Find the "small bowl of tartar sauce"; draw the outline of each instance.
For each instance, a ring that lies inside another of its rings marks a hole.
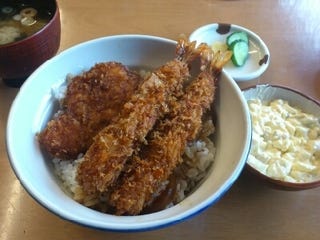
[[[247,169],[252,173],[276,187],[281,189],[290,190],[300,190],[312,188],[320,186],[320,103],[296,90],[284,86],[268,85],[257,85],[243,90],[244,95],[249,107],[252,124],[252,137],[250,153],[247,160]]]

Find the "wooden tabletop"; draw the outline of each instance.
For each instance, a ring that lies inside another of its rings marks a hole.
[[[141,0],[132,1],[128,0],[97,0],[93,1],[77,0],[58,0],[61,14],[62,34],[60,51],[84,41],[108,35],[123,34],[146,34],[175,39],[182,33],[188,35],[196,28],[202,25],[215,22],[232,23],[246,27],[258,34],[268,46],[271,54],[271,61],[268,69],[262,76],[241,86],[258,83],[269,83],[285,85],[299,90],[320,101],[320,1],[280,0],[185,0],[163,1]],[[0,80],[0,224],[0,239],[23,239],[27,240],[48,239],[154,239],[247,239],[319,239],[320,213],[320,189],[291,192],[275,190],[263,185],[248,173],[244,171],[240,177],[228,192],[215,204],[202,213],[186,221],[163,229],[137,233],[117,233],[90,229],[61,219],[41,206],[26,193],[12,171],[6,154],[5,141],[6,122],[10,106],[19,89],[6,87]]]

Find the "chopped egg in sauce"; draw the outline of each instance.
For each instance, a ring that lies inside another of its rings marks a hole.
[[[253,129],[252,134],[252,144],[251,151],[248,158],[248,164],[263,174],[275,179],[284,181],[301,183],[310,182],[320,179],[320,127],[319,118],[311,114],[305,113],[299,109],[289,105],[289,103],[281,99],[277,99],[270,102],[264,102],[259,99],[250,99],[248,103],[251,116]]]

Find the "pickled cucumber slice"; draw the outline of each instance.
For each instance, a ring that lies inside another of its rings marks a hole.
[[[241,40],[245,42],[249,45],[249,42],[247,33],[242,31],[239,31],[235,32],[228,36],[226,40],[226,45],[227,43],[228,47],[231,47],[232,43],[235,43],[233,42]]]
[[[234,65],[240,67],[244,65],[248,57],[249,52],[249,48],[248,43],[242,40],[237,40],[233,42],[229,48],[233,53],[232,57],[231,59]]]

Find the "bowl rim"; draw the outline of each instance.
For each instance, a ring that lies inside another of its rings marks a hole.
[[[87,44],[92,44],[98,41],[103,41],[107,39],[125,38],[128,39],[141,39],[139,38],[161,41],[171,44],[175,44],[176,41],[169,39],[155,36],[134,34],[125,34],[121,35],[113,35],[99,38],[80,43],[63,51],[43,64],[33,73],[30,76],[22,86],[19,92],[13,102],[8,116],[6,136],[6,147],[10,165],[21,184],[24,188],[38,203],[56,215],[66,220],[85,226],[98,229],[125,232],[138,231],[142,231],[156,229],[178,223],[203,211],[221,198],[233,184],[239,176],[245,165],[247,157],[249,153],[249,148],[248,143],[242,151],[238,161],[233,170],[216,192],[189,210],[183,212],[179,212],[173,216],[169,216],[169,219],[164,220],[160,218],[150,224],[146,223],[134,225],[130,227],[126,223],[118,225],[103,224],[92,221],[88,221],[85,219],[77,218],[65,213],[55,206],[53,206],[37,195],[37,191],[28,184],[26,180],[22,178],[16,164],[18,163],[14,160],[13,161],[12,142],[10,131],[15,127],[11,124],[14,112],[17,107],[19,97],[23,94],[25,94],[31,83],[33,76],[37,75],[39,71],[52,62],[64,55],[76,50]],[[245,118],[250,120],[249,114],[245,100],[240,90],[229,74],[223,71],[223,73],[235,90],[244,107],[247,109]],[[247,125],[246,140],[249,143],[251,139],[251,127]],[[154,213],[150,213],[155,215],[166,210]],[[147,215],[141,215],[140,218],[143,218]],[[248,124],[252,124],[249,120]]]
[[[320,106],[320,100],[318,100],[302,92],[295,88],[284,85],[278,84],[272,84],[266,83],[268,84],[258,84],[246,87],[242,89],[242,92],[244,92],[248,91],[252,89],[259,88],[263,88],[267,87],[274,88],[278,88],[293,92],[293,93],[301,96],[302,97],[306,98],[306,99],[311,101]]]
[[[294,182],[290,182],[282,180],[279,180],[268,176],[262,173],[255,168],[247,162],[245,167],[248,171],[257,176],[260,180],[264,180],[270,183],[273,187],[282,189],[283,190],[293,191],[296,190],[303,190],[308,189],[315,188],[320,186],[320,179],[308,182],[300,182],[302,183]],[[320,102],[314,98],[309,96],[298,90],[294,88],[292,88],[288,86],[277,84],[258,84],[256,85],[250,86],[242,89],[243,93],[247,91],[249,91],[253,89],[263,88],[267,88],[284,89],[284,90],[292,92],[294,95],[298,95],[316,104],[319,108],[320,110]],[[248,98],[247,101],[249,100]]]

